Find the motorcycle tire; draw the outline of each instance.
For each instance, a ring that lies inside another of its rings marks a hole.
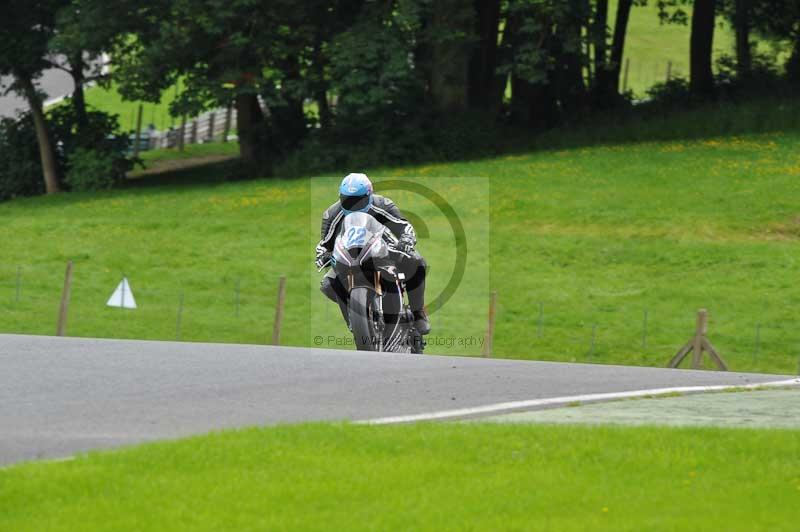
[[[376,326],[372,317],[373,315],[371,306],[373,302],[374,294],[370,289],[363,287],[356,287],[350,293],[348,310],[349,316],[349,320],[357,349],[361,351],[378,351],[380,339]]]

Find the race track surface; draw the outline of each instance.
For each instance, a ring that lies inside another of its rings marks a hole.
[[[31,459],[60,457],[91,449],[112,447],[163,438],[173,438],[231,427],[320,420],[362,420],[482,406],[497,403],[584,394],[684,386],[732,384],[739,385],[780,380],[777,376],[648,368],[435,356],[414,356],[300,348],[238,345],[108,340],[0,335],[0,465]]]

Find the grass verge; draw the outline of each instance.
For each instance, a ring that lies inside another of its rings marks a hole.
[[[795,309],[800,301],[800,287],[790,281],[800,234],[800,196],[796,187],[800,168],[800,132],[788,122],[786,131],[550,149],[480,160],[367,170],[374,180],[409,179],[436,187],[444,176],[457,176],[441,192],[457,208],[468,230],[470,256],[491,278],[466,276],[456,297],[432,316],[436,340],[429,353],[476,355],[481,346],[448,343],[449,339],[483,337],[489,287],[499,293],[494,356],[662,366],[693,333],[695,309],[705,306],[711,312],[710,338],[733,370],[797,374],[800,332]],[[0,257],[0,332],[53,334],[66,260],[76,261],[68,334],[77,336],[261,343],[270,339],[278,276],[288,275],[288,295],[282,342],[291,345],[315,345],[310,317],[316,311],[336,334],[347,335],[336,310],[315,289],[319,277],[311,266],[321,210],[334,196],[340,176],[229,182],[227,162],[137,179],[126,188],[104,192],[21,199],[1,204],[3,253]],[[446,227],[431,225],[420,238],[420,249],[432,266],[428,293],[439,294],[450,277],[454,243]],[[103,307],[122,275],[128,275],[140,309],[131,312]],[[404,211],[417,214],[419,223],[431,223],[430,208],[412,196],[391,194]],[[487,177],[490,191],[476,195],[468,185],[471,176]],[[760,114],[747,105],[730,122],[748,123]],[[799,106],[787,103],[782,115],[796,118]],[[704,114],[696,112],[693,121],[702,123]]]
[[[799,431],[594,427],[531,425],[441,424],[377,427],[330,424],[311,424],[224,432],[177,441],[155,443],[111,453],[92,453],[69,462],[27,464],[0,471],[0,530],[239,530],[243,529],[344,530],[680,530],[794,530],[800,513],[800,435]]]
[[[183,152],[176,149],[158,149],[141,152],[139,156],[146,165],[166,161],[189,159],[217,156],[228,156],[233,157],[239,155],[239,147],[237,142],[212,142],[214,143],[192,144],[185,144]]]

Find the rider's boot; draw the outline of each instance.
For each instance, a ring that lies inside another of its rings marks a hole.
[[[425,288],[426,266],[424,261],[420,256],[418,268],[411,275],[407,284],[409,304],[412,310],[414,318],[414,326],[420,335],[426,335],[430,333],[431,327],[425,308]]]
[[[426,312],[423,308],[423,310],[419,310],[413,311],[414,321],[414,328],[418,331],[420,335],[426,335],[430,333],[431,328],[429,320]]]

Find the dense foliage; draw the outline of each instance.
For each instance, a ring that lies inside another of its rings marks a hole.
[[[11,88],[29,100],[48,192],[59,190],[68,167],[59,167],[57,148],[50,140],[57,125],[47,123],[33,83],[45,67],[56,65],[72,74],[76,89],[71,101],[76,131],[91,128],[82,88],[90,78],[104,84],[110,79],[89,65],[104,52],[110,53],[114,81],[124,98],[158,102],[165,90],[180,86],[170,110],[177,117],[220,106],[235,106],[241,159],[248,175],[268,175],[276,164],[299,169],[323,168],[349,161],[370,164],[429,158],[448,159],[491,152],[510,135],[529,135],[616,109],[627,112],[632,98],[620,90],[625,39],[631,12],[647,0],[356,0],[152,0],[144,3],[133,0],[6,0],[6,11],[15,13],[14,21],[0,29],[0,73],[13,76]],[[690,76],[685,86],[677,79],[653,90],[653,99],[683,106],[710,99],[745,98],[754,91],[785,90],[786,81],[800,78],[800,4],[795,0],[654,0],[663,24],[691,24]],[[735,54],[715,74],[711,64],[715,27],[722,16],[736,33]],[[754,35],[785,51],[766,60],[753,52]]]
[[[44,193],[45,189],[41,174],[41,165],[38,152],[36,136],[31,115],[28,114],[17,120],[7,118],[0,120],[0,200],[10,199],[18,196],[35,195]]]
[[[46,116],[52,141],[55,147],[54,151],[56,167],[59,174],[65,176],[60,186],[66,190],[92,190],[111,187],[123,180],[127,171],[133,168],[134,161],[127,153],[130,144],[127,135],[120,134],[116,117],[89,109],[85,110],[84,122],[80,127],[76,109],[71,105],[59,105],[50,110]],[[21,196],[42,194],[45,190],[44,183],[41,178],[41,163],[37,146],[35,124],[31,113],[27,113],[16,119],[3,119],[0,123],[0,200]]]

